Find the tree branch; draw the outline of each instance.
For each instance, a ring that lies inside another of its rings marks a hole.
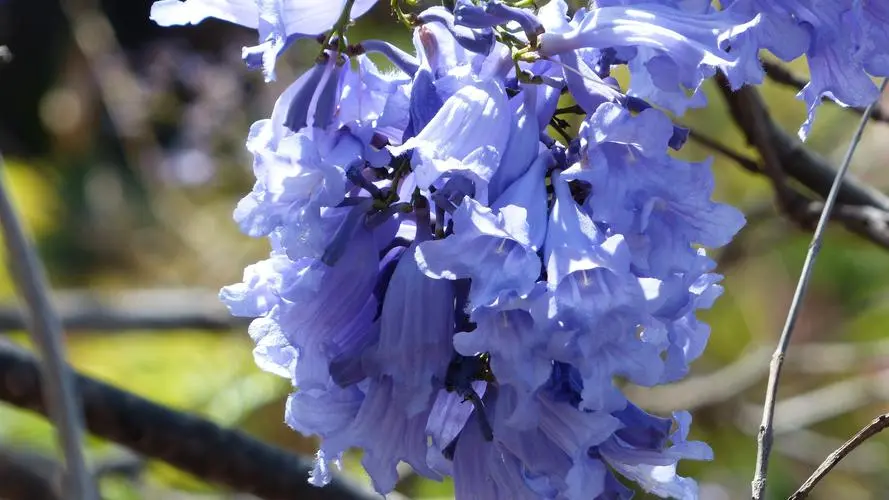
[[[331,484],[323,488],[316,488],[307,483],[308,472],[312,469],[311,461],[261,442],[235,430],[229,430],[196,416],[178,412],[75,372],[75,385],[83,399],[87,428],[93,434],[128,447],[142,455],[158,459],[207,481],[272,500],[369,500],[380,498],[342,478],[335,478]],[[0,400],[47,416],[47,409],[42,396],[44,388],[36,360],[30,353],[7,342],[0,341]]]
[[[773,426],[775,435],[782,435],[811,427],[825,421],[853,412],[870,404],[889,400],[889,369],[875,373],[871,373],[843,380],[783,399],[776,404]],[[744,405],[737,414],[738,426],[745,430],[756,431],[764,407],[758,405]]]
[[[194,329],[220,331],[246,328],[250,320],[231,316],[218,299],[216,292],[197,289],[150,289],[146,290],[118,290],[106,296],[89,291],[73,290],[53,294],[53,301],[66,331],[81,330],[116,332],[127,330],[149,330]],[[0,305],[0,331],[19,330],[26,328],[26,324],[17,306],[13,304]]]
[[[831,214],[831,219],[842,223],[847,230],[889,250],[889,211],[877,207],[841,204]],[[809,230],[813,229],[823,206],[822,202],[815,200],[790,184],[782,184],[780,201],[782,208],[782,212],[792,221],[802,228]],[[774,181],[775,177],[766,173],[755,160],[739,153],[697,131],[690,129],[689,138],[729,158],[749,172],[760,175],[769,175]]]
[[[822,198],[826,198],[836,175],[836,170],[821,156],[809,150],[797,139],[784,131],[767,115],[752,115],[742,109],[749,101],[739,100],[735,93],[731,91],[724,76],[720,74],[715,78],[729,105],[731,114],[751,145],[757,147],[757,137],[761,135],[768,138],[769,147],[773,149],[786,175],[798,182]],[[864,185],[853,176],[844,178],[839,190],[837,201],[842,205],[870,206],[889,212],[889,197],[875,189]],[[762,128],[763,132],[757,131],[758,127]],[[751,88],[751,92],[758,92]]]
[[[805,78],[795,74],[783,64],[776,62],[763,59],[762,63],[765,70],[766,74],[772,81],[800,90],[809,83]],[[870,118],[876,121],[889,123],[889,113],[877,104],[869,114]],[[856,107],[846,108],[860,115],[865,113],[865,108]]]
[[[851,140],[849,148],[838,171],[833,179],[810,244],[784,326],[771,361],[762,420],[758,435],[757,457],[754,477],[751,485],[753,500],[759,500],[765,493],[769,460],[773,438],[773,422],[778,389],[784,358],[787,352],[800,307],[808,287],[816,259],[820,251],[826,227],[833,209],[838,200],[844,178],[868,120],[864,115]],[[764,156],[766,163],[770,163],[769,157],[776,154],[770,141],[767,145],[763,143],[768,124],[773,123],[766,113],[750,113],[738,108],[738,104],[749,104],[750,101],[735,101],[730,91],[726,90],[736,120],[745,121],[745,115],[752,116],[752,124],[757,129],[745,130],[749,141],[758,147]],[[880,94],[886,88],[889,79],[884,79],[880,89]],[[724,76],[720,75],[724,89],[728,89]],[[868,112],[876,106],[873,102],[868,108]],[[775,163],[772,168],[781,168],[781,164]],[[781,157],[776,157],[776,163]]]
[[[28,329],[32,339],[39,349],[42,360],[41,368],[47,382],[47,389],[44,395],[46,404],[57,431],[58,442],[64,453],[65,480],[62,486],[66,495],[75,500],[92,500],[98,498],[96,486],[87,469],[82,449],[83,420],[82,411],[73,383],[72,371],[66,360],[61,321],[56,314],[48,297],[48,287],[43,267],[35,250],[26,237],[2,179],[5,174],[5,167],[0,157],[0,227],[7,250],[10,272],[28,313]]]
[[[789,497],[789,500],[801,500],[807,497],[814,487],[845,457],[863,443],[889,426],[889,414],[884,414],[879,416],[857,433],[850,439],[827,457],[824,461],[795,493]]]
[[[58,464],[51,460],[40,457],[32,457],[8,450],[0,450],[0,498],[7,500],[63,500],[58,491],[56,483],[63,470]]]

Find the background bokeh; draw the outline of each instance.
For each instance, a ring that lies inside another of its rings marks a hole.
[[[35,238],[55,289],[66,294],[96,294],[112,305],[145,290],[157,292],[135,300],[147,311],[163,311],[166,290],[212,316],[225,317],[225,309],[212,299],[219,287],[239,280],[244,266],[267,256],[267,242],[242,236],[230,218],[235,202],[252,187],[251,159],[243,146],[249,124],[268,115],[276,97],[317,53],[312,44],[296,45],[279,65],[279,81],[268,85],[240,64],[240,47],[256,43],[253,32],[210,19],[197,27],[161,29],[147,19],[151,1],[35,0],[0,2],[0,43],[12,50],[12,61],[0,64],[0,148],[5,156],[7,180],[31,235]],[[691,408],[695,419],[691,437],[708,441],[715,451],[715,462],[682,464],[681,470],[700,480],[703,500],[748,498],[768,360],[781,328],[810,237],[777,214],[770,185],[717,155],[714,164],[719,199],[743,208],[750,224],[731,245],[717,252],[727,292],[713,309],[702,314],[713,328],[709,348],[686,383],[653,390],[629,388],[640,405],[660,413]],[[786,498],[831,450],[878,414],[886,411],[889,390],[889,252],[838,229],[830,230],[796,332],[782,381],[770,481],[770,498]],[[81,371],[176,408],[193,412],[305,454],[314,452],[314,442],[291,431],[282,421],[288,382],[256,369],[244,327],[220,331],[182,330],[70,331],[67,338],[71,361]],[[88,457],[96,463],[130,463],[139,467],[109,467],[102,480],[103,496],[110,500],[145,498],[234,498],[229,494],[157,462],[144,461],[111,444],[91,438]],[[857,500],[889,498],[889,437],[877,437],[859,449],[817,489],[812,498]],[[56,457],[53,431],[45,420],[0,403],[0,449]],[[884,124],[871,124],[853,166],[855,175],[876,188],[889,189],[889,132]],[[858,118],[854,114],[826,104],[807,145],[837,164]],[[711,107],[684,116],[682,122],[746,155],[754,156],[728,115],[720,94],[710,87]],[[792,90],[769,83],[762,89],[775,119],[793,134],[804,118],[804,109]],[[376,36],[408,45],[409,37],[381,4],[349,32],[353,41]],[[414,498],[450,498],[451,484],[418,479],[407,472],[398,490]],[[0,304],[14,304],[13,286],[5,269],[0,272]],[[692,142],[680,154],[698,161],[711,153]],[[360,475],[356,457],[349,457],[346,473]],[[28,343],[24,332],[2,331],[17,342]],[[804,64],[792,65],[804,75]]]

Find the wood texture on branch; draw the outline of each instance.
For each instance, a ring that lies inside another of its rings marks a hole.
[[[836,171],[825,159],[804,147],[802,143],[784,131],[772,120],[758,91],[752,87],[745,87],[737,91],[732,91],[723,75],[717,75],[717,81],[729,106],[731,115],[744,134],[748,143],[757,149],[763,158],[761,167],[751,159],[729,151],[717,142],[699,133],[694,133],[691,137],[706,146],[728,155],[746,170],[766,176],[770,179],[775,190],[777,203],[783,214],[803,228],[812,230],[824,204],[804,191],[808,190],[822,199],[826,198],[834,178]],[[831,215],[831,219],[841,222],[846,229],[885,248],[889,248],[889,197],[849,176],[842,181],[837,199],[838,205]],[[795,183],[786,182],[791,178]]]
[[[61,478],[62,468],[52,460],[40,460],[4,449],[0,449],[0,499],[9,500],[62,500],[57,491],[57,482]]]
[[[271,446],[235,430],[226,429],[199,417],[173,410],[81,374],[75,374],[77,389],[82,397],[88,432],[125,446],[144,456],[160,460],[209,482],[271,500],[364,500],[379,499],[376,495],[342,478],[337,478],[325,488],[316,488],[306,482],[312,466],[311,460]],[[42,397],[43,386],[37,362],[32,354],[6,341],[0,341],[0,400],[47,416],[47,409]]]
[[[824,462],[813,473],[809,478],[795,493],[790,496],[788,500],[801,500],[807,497],[817,484],[835,467],[847,456],[853,451],[874,436],[889,427],[889,414],[882,414],[876,418],[826,458]]]
[[[752,87],[745,87],[736,92],[732,92],[724,75],[718,74],[716,80],[730,108],[730,113],[750,144],[759,150],[767,148],[773,151],[786,176],[793,179],[822,198],[827,196],[837,170],[824,158],[806,148],[805,145],[782,129],[769,117],[768,113],[751,112],[751,107],[764,109],[764,104],[757,90]],[[865,185],[852,176],[848,176],[843,180],[838,197],[838,204],[846,205],[870,206],[885,211],[889,211],[889,197],[874,188]],[[767,138],[768,143],[763,143],[759,138]]]

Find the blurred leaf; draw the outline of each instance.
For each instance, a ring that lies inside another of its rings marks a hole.
[[[34,240],[46,234],[55,227],[56,219],[55,215],[58,209],[57,199],[52,185],[46,177],[45,173],[15,159],[6,158],[3,172],[5,184],[14,205],[21,218],[26,234]],[[8,297],[13,295],[15,289],[7,269],[5,244],[0,249],[0,258],[4,262],[0,271],[0,297]]]
[[[253,365],[250,340],[238,335],[185,331],[179,332],[172,331],[163,333],[131,332],[119,335],[80,335],[69,338],[69,350],[72,364],[83,373],[114,384],[160,403],[179,408],[198,410],[241,377],[249,366],[258,371]]]
[[[142,494],[136,486],[132,482],[125,478],[111,476],[104,478],[100,481],[100,486],[102,497],[108,500],[143,500]]]
[[[46,176],[45,170],[39,170],[19,160],[6,158],[6,165],[4,181],[9,189],[12,200],[22,218],[23,223],[27,230],[37,237],[49,231],[55,226],[58,209],[58,200],[55,195],[54,186]]]

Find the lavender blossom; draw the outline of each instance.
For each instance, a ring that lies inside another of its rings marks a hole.
[[[351,5],[349,17],[356,18],[364,14],[375,4],[376,0],[331,1],[323,0],[277,0],[271,1],[249,0],[158,0],[152,5],[150,18],[162,26],[197,24],[208,18],[215,18],[257,30],[259,35],[259,45],[252,47],[244,47],[242,57],[251,69],[261,68],[268,82],[275,80],[274,66],[277,59],[296,38],[314,36],[334,27],[346,5]]]
[[[807,105],[808,117],[798,133],[804,141],[814,121],[815,111],[823,98],[829,98],[844,106],[867,106],[878,97],[877,88],[869,76],[889,76],[889,60],[887,54],[889,11],[885,3],[877,0],[815,0],[811,1],[785,0],[774,2],[762,0],[733,0],[726,5],[737,12],[760,13],[763,24],[751,32],[750,44],[757,48],[766,48],[782,60],[789,61],[802,55],[806,55],[812,79],[798,95]]]

